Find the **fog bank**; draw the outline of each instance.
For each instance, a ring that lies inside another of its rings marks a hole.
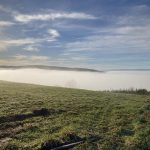
[[[5,69],[1,69],[0,72],[0,80],[10,81],[24,83],[40,84],[41,85],[56,86],[74,88],[86,89],[93,90],[117,90],[121,89],[138,88],[144,88],[148,90],[150,90],[150,71],[114,71],[103,73],[90,72],[70,71],[65,71],[37,69],[19,69],[13,70]]]

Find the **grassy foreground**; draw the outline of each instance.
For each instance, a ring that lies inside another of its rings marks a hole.
[[[72,89],[42,86],[23,84],[4,82],[0,81],[0,149],[15,150],[19,149],[22,150],[37,150],[35,149],[44,150],[59,147],[59,146],[76,142],[83,141],[82,143],[75,146],[71,149],[95,150],[97,149],[106,150],[146,150],[150,149],[150,95],[143,95],[108,92],[97,92],[93,91]]]

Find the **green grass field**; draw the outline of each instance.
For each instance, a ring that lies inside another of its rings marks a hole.
[[[0,81],[0,149],[9,150],[32,150],[41,149],[45,150],[80,141],[82,141],[81,144],[76,145],[71,149],[94,150],[98,149],[105,150],[150,150],[150,95],[143,95],[109,92],[99,92],[93,91],[72,89],[53,87],[12,83]]]

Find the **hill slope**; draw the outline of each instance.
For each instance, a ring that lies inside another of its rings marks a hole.
[[[92,72],[102,72],[104,71],[94,70],[96,69],[81,68],[74,68],[66,67],[52,66],[37,65],[27,65],[23,66],[0,66],[0,69],[26,69],[30,68],[35,69],[41,69],[52,70],[67,71],[77,71]]]
[[[113,150],[122,149],[130,149],[135,150],[148,149],[150,146],[150,97],[147,95],[125,94],[121,93],[103,92],[96,92],[92,91],[71,89],[23,84],[11,83],[0,81],[0,145],[2,149],[17,149],[18,146],[21,149],[27,148],[35,150],[36,149],[49,149],[76,142],[82,142],[82,143],[73,147],[73,149],[99,149],[106,150],[115,149]]]

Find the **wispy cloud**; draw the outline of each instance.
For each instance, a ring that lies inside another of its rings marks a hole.
[[[143,61],[149,61],[145,57],[146,54],[150,55],[150,49],[149,51],[150,43],[150,7],[146,3],[141,5],[128,5],[118,7],[118,5],[109,5],[110,11],[109,13],[105,6],[101,5],[93,6],[86,2],[90,9],[85,8],[84,6],[79,6],[77,10],[75,5],[79,2],[72,2],[68,5],[64,7],[51,7],[50,3],[55,3],[47,1],[48,6],[40,5],[35,5],[30,2],[14,4],[6,2],[0,4],[0,58],[7,57],[11,57],[8,61],[10,64],[14,62],[18,63],[22,62],[23,63],[41,63],[45,62],[53,65],[54,64],[62,65],[67,64],[75,65],[84,64],[89,65],[104,64],[107,60],[108,65],[118,60],[118,64],[127,60],[127,56],[131,56],[130,60],[134,57],[132,54],[138,55]],[[12,57],[12,52],[13,53],[18,55]],[[49,59],[45,58],[44,55],[51,58]],[[27,54],[25,55],[19,55],[18,53],[23,54]],[[103,55],[105,56],[103,60]],[[18,6],[22,5],[22,7]],[[30,56],[26,55],[30,54]],[[7,58],[5,62],[6,64]]]
[[[32,51],[35,43],[36,46],[38,42],[39,43],[46,42],[51,42],[55,40],[55,39],[47,37],[46,38],[42,38],[38,39],[39,38],[35,39],[37,38],[29,38],[21,39],[17,39],[11,40],[13,39],[4,40],[0,40],[0,51],[4,51],[8,49],[9,47],[13,47],[24,46],[28,45],[26,50],[28,51]],[[32,48],[30,47],[28,46],[32,46]]]
[[[36,41],[30,38],[25,38],[27,39],[17,39],[11,40],[13,39],[9,40],[1,40],[0,43],[0,51],[8,50],[6,49],[12,46],[20,46],[28,44],[32,44],[36,42]]]
[[[35,61],[46,61],[50,59],[46,56],[40,56],[32,55],[34,56],[21,55],[17,55],[13,57],[17,60],[22,60]]]
[[[57,38],[61,35],[60,34],[57,30],[53,29],[49,29],[48,32],[53,38]]]
[[[32,52],[35,51],[37,51],[35,52],[39,51],[38,46],[39,46],[45,42],[47,42],[47,43],[56,41],[57,39],[60,35],[60,34],[57,30],[53,29],[50,29],[46,32],[48,32],[48,34],[44,36],[42,37],[44,38],[32,38],[16,39],[12,39],[0,40],[0,51],[4,51],[8,49],[10,47],[27,46],[23,48],[24,50]]]
[[[17,54],[14,56],[9,57],[2,59],[0,59],[0,65],[23,65],[38,64],[42,64],[40,63],[44,64],[48,64],[49,60],[49,57],[41,55],[29,55],[31,56],[25,55]]]
[[[67,43],[66,45],[66,49],[69,51],[98,51],[107,52],[121,53],[123,52],[128,53],[132,52],[137,53],[147,51],[149,51],[150,43],[149,39],[150,37],[150,33],[148,29],[150,28],[150,26],[138,27],[124,26],[126,27],[109,28],[99,30],[98,32],[93,35],[86,37],[83,38],[74,42]]]
[[[32,52],[38,52],[39,50],[36,46],[38,45],[36,44],[31,44],[33,45],[29,45],[24,48],[25,51]]]
[[[13,15],[11,14],[17,14],[18,12],[14,10],[9,7],[4,6],[0,4],[0,11],[6,13]]]
[[[140,5],[128,8],[127,12],[121,15],[120,15],[113,17],[114,21],[110,20],[110,25],[105,27],[103,26],[98,28],[96,32],[94,31],[92,34],[85,37],[81,37],[81,38],[73,42],[68,42],[66,45],[66,49],[69,51],[75,51],[79,52],[84,51],[100,51],[109,53],[113,52],[114,53],[140,53],[147,52],[149,51],[150,43],[149,38],[150,40],[150,15],[145,11],[149,11],[150,9],[147,5]]]
[[[84,66],[80,65],[87,61],[88,57],[77,57],[73,56],[68,58],[70,59],[61,57],[60,58],[56,57],[58,58],[51,58],[46,56],[38,55],[27,55],[17,54],[17,55],[9,57],[4,59],[0,59],[0,65],[41,65],[39,64],[45,65],[66,66],[74,66],[74,67],[78,65],[78,66],[82,67]]]
[[[6,27],[11,26],[15,24],[14,22],[6,21],[0,21],[0,27]]]
[[[15,20],[19,22],[27,23],[33,21],[39,20],[44,21],[50,20],[61,19],[84,19],[82,20],[89,19],[96,19],[96,17],[92,15],[84,13],[74,12],[68,13],[70,12],[55,12],[51,13],[45,14],[27,15],[23,14],[19,14],[15,16]]]

